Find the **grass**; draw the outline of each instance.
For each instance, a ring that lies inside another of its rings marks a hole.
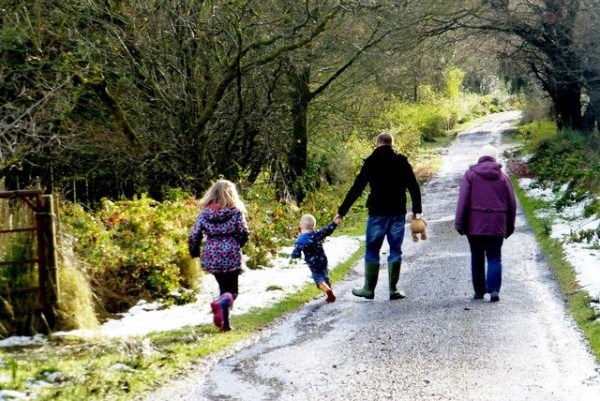
[[[598,362],[600,362],[600,320],[598,314],[591,305],[592,299],[587,292],[580,287],[577,281],[576,274],[573,268],[564,257],[562,245],[559,241],[550,237],[550,224],[547,220],[536,217],[535,211],[543,207],[544,203],[527,197],[516,181],[514,181],[514,186],[530,227],[534,230],[537,241],[544,253],[560,287],[561,292],[565,295],[570,312],[586,338],[590,347]]]
[[[204,325],[128,339],[75,339],[55,338],[46,346],[35,348],[16,348],[3,352],[0,357],[3,362],[0,367],[0,388],[9,388],[23,391],[28,381],[35,380],[54,381],[56,385],[40,389],[39,400],[131,400],[152,389],[165,383],[182,372],[218,351],[222,351],[256,334],[267,325],[271,324],[286,314],[300,309],[305,303],[321,294],[312,284],[308,284],[299,291],[289,295],[272,306],[253,310],[243,316],[232,316],[231,322],[235,330],[227,333],[219,333],[213,325]],[[361,257],[364,251],[362,246],[346,261],[330,272],[333,283],[340,281]]]

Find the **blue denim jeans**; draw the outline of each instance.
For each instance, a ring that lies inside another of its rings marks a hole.
[[[388,262],[401,262],[401,257],[402,253],[401,248],[404,237],[405,225],[405,216],[369,216],[367,221],[366,236],[366,242],[365,263],[379,263],[380,259],[380,250],[385,236],[387,240],[390,249],[388,258]]]
[[[326,268],[324,269],[311,269],[311,274],[312,278],[317,286],[320,282],[324,282],[331,286],[331,282],[329,277],[328,274],[328,269]]]
[[[503,242],[503,238],[496,236],[468,236],[471,252],[471,265],[473,286],[475,294],[482,295],[486,293],[496,292],[500,292],[502,271],[501,254],[501,249]],[[485,261],[487,258],[487,275],[486,277]]]

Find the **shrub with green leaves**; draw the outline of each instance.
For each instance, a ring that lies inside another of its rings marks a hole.
[[[559,210],[563,207],[588,197],[592,198],[592,202],[586,208],[585,213],[589,215],[597,213],[598,196],[600,192],[600,158],[597,146],[594,142],[593,136],[583,134],[573,130],[557,130],[555,122],[549,121],[533,121],[520,129],[527,141],[526,146],[533,154],[528,167],[542,183],[552,184],[555,190],[562,190],[561,196],[555,201],[555,207]]]
[[[61,209],[61,217],[64,231],[74,238],[74,254],[84,263],[95,293],[100,299],[104,308],[110,312],[120,311],[130,306],[142,298],[171,297],[175,290],[180,290],[185,278],[181,273],[187,266],[187,237],[199,208],[194,199],[157,202],[145,196],[134,200],[113,202],[105,199],[98,211],[87,211],[80,205],[66,202]]]
[[[558,129],[555,121],[547,119],[543,119],[530,122],[520,127],[519,131],[525,140],[529,149],[532,150],[536,150],[545,142],[551,141],[558,135]]]

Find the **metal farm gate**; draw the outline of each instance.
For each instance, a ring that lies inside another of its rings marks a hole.
[[[0,277],[4,273],[1,269],[25,270],[37,265],[37,283],[24,288],[5,281],[0,286],[0,295],[3,307],[2,312],[6,315],[4,309],[8,308],[14,321],[15,315],[22,313],[27,316],[16,316],[17,320],[25,318],[26,323],[15,326],[18,334],[33,334],[28,331],[49,331],[55,329],[59,299],[56,248],[54,203],[51,195],[44,195],[42,190],[32,189],[30,190],[0,191],[0,202],[5,202],[9,204],[8,208],[25,205],[32,215],[29,219],[32,223],[27,226],[15,227],[12,220],[0,222],[0,250],[9,248],[12,244],[11,237],[22,235],[30,234],[36,246],[27,253],[32,256],[25,258],[17,258],[17,260],[5,260],[11,256],[9,252],[0,253]],[[10,303],[16,299],[27,300],[34,306],[32,310],[13,311]],[[7,315],[1,317],[7,320]]]

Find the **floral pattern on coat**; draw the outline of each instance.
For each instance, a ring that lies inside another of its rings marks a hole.
[[[188,239],[189,252],[192,257],[200,257],[201,267],[209,273],[222,273],[242,270],[242,248],[248,240],[248,228],[240,210],[233,208],[221,208],[212,204],[202,210],[198,216]],[[200,255],[200,244],[204,238],[204,244]]]

